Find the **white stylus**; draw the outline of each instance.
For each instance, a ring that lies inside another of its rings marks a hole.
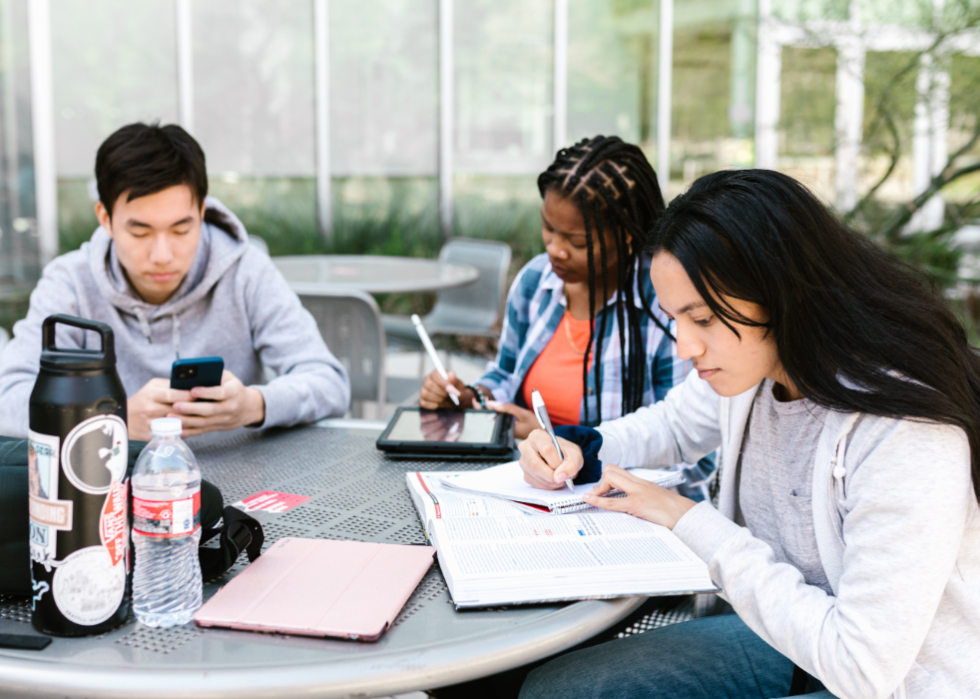
[[[438,356],[434,347],[422,323],[420,317],[416,314],[412,314],[411,319],[420,338],[436,369],[440,376],[448,381],[448,375]],[[447,390],[447,392],[455,405],[459,406],[459,401],[457,397]],[[446,388],[449,388],[449,383]]]
[[[549,435],[560,459],[564,460],[564,457],[552,425],[543,400],[540,394],[536,389],[532,389],[532,403],[533,411],[540,425]],[[572,479],[565,479],[566,486],[574,493],[574,485]]]

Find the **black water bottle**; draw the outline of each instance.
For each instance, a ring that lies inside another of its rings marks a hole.
[[[39,374],[29,403],[29,487],[30,543],[33,590],[32,626],[44,633],[61,636],[78,636],[102,633],[124,622],[129,612],[130,580],[127,467],[128,463],[127,398],[116,370],[113,332],[109,325],[65,315],[54,315],[43,320],[42,349]],[[96,332],[101,336],[101,350],[55,348],[55,328],[58,323]]]

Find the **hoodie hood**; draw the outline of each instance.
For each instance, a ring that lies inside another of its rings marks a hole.
[[[240,220],[215,197],[205,197],[206,208],[220,211],[232,225],[232,234],[214,225],[202,223],[200,240],[194,260],[189,271],[172,296],[161,305],[153,305],[139,298],[127,279],[119,262],[113,242],[106,230],[100,226],[93,235],[88,246],[88,260],[93,279],[104,298],[122,313],[135,316],[145,337],[149,340],[151,336],[150,324],[161,318],[173,318],[173,349],[179,357],[180,336],[179,331],[179,315],[205,297],[230,269],[234,267],[245,251],[248,244],[246,231]]]

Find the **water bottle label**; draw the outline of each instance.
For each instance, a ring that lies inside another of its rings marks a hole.
[[[49,571],[56,558],[56,537],[58,531],[71,531],[73,527],[73,501],[58,499],[59,462],[59,437],[29,431],[28,458],[29,514],[30,519],[29,538],[31,558],[45,566]]]
[[[108,550],[113,567],[123,560],[128,568],[127,548],[128,544],[127,506],[128,502],[128,482],[114,481],[103,505],[100,520],[99,532],[102,543]]]
[[[82,548],[72,553],[57,565],[53,579],[53,596],[58,609],[70,620],[80,625],[91,626],[101,623],[116,613],[125,593],[127,573],[124,565],[113,564],[109,550],[100,545]]]
[[[125,479],[128,462],[128,435],[126,423],[116,415],[99,415],[83,421],[74,427],[66,437],[62,452],[62,459],[65,475],[74,486],[85,493],[96,495],[108,494],[115,483]]]
[[[173,501],[158,501],[133,498],[133,530],[144,535],[154,537],[167,537],[182,536],[195,532],[200,526],[200,492],[198,491],[190,498]]]

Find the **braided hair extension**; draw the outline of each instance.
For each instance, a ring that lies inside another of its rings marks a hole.
[[[589,364],[588,360],[590,349],[592,347],[595,335],[595,316],[594,312],[596,292],[595,287],[595,265],[594,254],[591,242],[591,233],[589,223],[589,218],[586,214],[588,207],[584,194],[581,194],[579,202],[585,224],[587,244],[586,243],[588,270],[588,283],[590,318],[589,337],[586,347],[585,356],[583,363],[583,392],[585,408],[585,422],[588,423],[588,378]],[[596,385],[599,386],[598,365],[602,362],[596,361],[597,367]],[[597,404],[601,415],[601,406],[599,406],[599,392],[596,390]],[[597,357],[597,353],[593,353],[593,357]]]
[[[664,333],[673,339],[669,331],[653,313],[637,269],[647,233],[654,227],[665,207],[656,174],[640,148],[616,137],[596,136],[560,150],[550,167],[538,177],[539,191],[542,197],[550,190],[577,204],[583,218],[587,240],[589,308],[589,339],[586,351],[586,360],[594,343],[593,362],[595,367],[596,423],[602,420],[601,389],[601,359],[608,314],[605,306],[596,314],[597,281],[596,266],[600,267],[603,301],[609,297],[606,231],[612,232],[618,260],[615,281],[622,296],[615,310],[618,326],[621,362],[622,414],[628,414],[642,405],[646,381],[646,353],[640,327],[642,316],[636,304],[633,286],[636,281],[642,309]],[[589,361],[583,363],[583,394],[588,395]],[[599,261],[595,260],[592,244],[593,231],[599,238]],[[589,401],[585,400],[585,422],[589,424]]]
[[[595,360],[595,373],[597,421],[601,423],[601,393],[600,389],[602,380],[601,371],[602,344],[605,336],[608,314],[605,310],[604,305],[609,296],[606,244],[600,209],[597,204],[593,206],[594,226],[595,234],[599,241],[602,276],[602,299],[603,309],[596,339]],[[619,334],[622,347],[623,331],[621,325]],[[594,307],[590,311],[590,317],[594,317]],[[591,244],[591,239],[587,237],[588,244]],[[622,266],[621,260],[618,266]]]

